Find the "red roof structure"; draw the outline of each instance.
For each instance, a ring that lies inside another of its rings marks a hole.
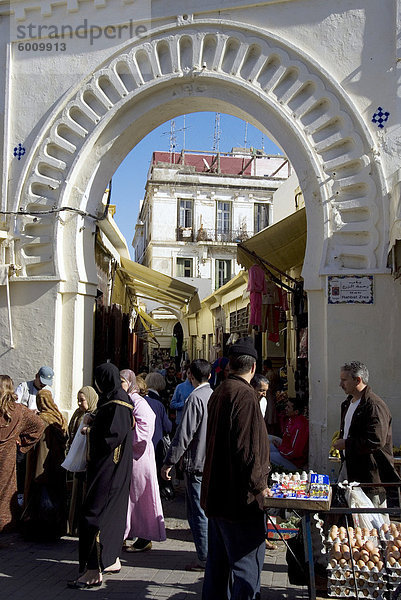
[[[220,167],[218,172],[218,161],[217,154],[206,154],[174,153],[157,151],[153,152],[152,165],[157,166],[158,163],[164,163],[189,166],[195,167],[195,171],[199,173],[216,173],[228,175],[239,175],[252,176],[252,165],[253,155],[235,156],[229,156],[219,155],[219,163]]]

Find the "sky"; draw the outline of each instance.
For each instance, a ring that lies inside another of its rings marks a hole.
[[[170,138],[171,122],[167,121],[149,134],[127,155],[114,174],[112,181],[111,203],[116,205],[115,221],[125,237],[132,256],[133,250],[131,245],[133,237],[141,199],[144,197],[146,180],[153,151],[170,151]],[[184,145],[185,136],[185,151],[212,151],[214,143],[215,113],[207,112],[201,112],[179,117],[175,119],[176,152],[180,152]],[[272,141],[261,133],[258,129],[231,115],[220,114],[220,141],[219,146],[220,152],[230,152],[233,147],[252,147],[264,150],[268,154],[283,154],[282,150]]]

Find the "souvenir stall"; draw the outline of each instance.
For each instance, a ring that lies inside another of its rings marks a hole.
[[[273,368],[280,371],[281,378],[288,380],[288,392],[291,397],[297,395],[308,401],[308,304],[302,281],[301,272],[305,253],[306,239],[306,220],[305,209],[301,209],[286,218],[262,231],[245,242],[238,245],[237,260],[248,272],[249,277],[248,286],[250,308],[249,313],[249,332],[255,336],[255,342],[261,351],[262,359],[271,359]]]

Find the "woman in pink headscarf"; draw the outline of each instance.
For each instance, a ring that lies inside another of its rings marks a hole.
[[[134,405],[133,412],[136,424],[133,433],[133,465],[125,535],[125,539],[139,538],[134,544],[125,548],[129,552],[142,551],[151,549],[151,540],[163,542],[166,538],[164,520],[159,490],[154,449],[152,438],[154,431],[156,416],[145,398],[140,395],[137,390],[135,373],[127,369],[120,372],[122,386],[128,393]]]

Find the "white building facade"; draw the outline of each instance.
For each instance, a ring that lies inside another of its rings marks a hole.
[[[146,186],[146,194],[141,207],[133,243],[136,261],[176,278],[185,280],[198,287],[200,298],[207,296],[215,289],[223,285],[241,270],[236,261],[236,247],[238,242],[247,239],[273,222],[273,194],[290,173],[290,167],[286,158],[281,156],[264,157],[249,153],[222,155],[214,155],[187,153],[175,155],[165,152],[154,152]]]
[[[324,468],[328,439],[338,426],[339,406],[344,395],[338,386],[338,368],[346,360],[360,359],[370,367],[372,386],[397,414],[401,385],[401,288],[392,275],[398,271],[401,214],[399,141],[400,137],[400,99],[398,94],[401,11],[400,0],[338,0],[335,4],[318,0],[212,0],[180,2],[134,3],[130,0],[59,0],[0,0],[0,60],[4,77],[0,80],[1,158],[1,263],[0,330],[2,370],[18,381],[31,378],[42,363],[54,366],[56,393],[62,408],[69,409],[81,384],[91,382],[93,365],[93,309],[97,286],[94,256],[94,233],[97,220],[103,217],[101,198],[109,180],[127,153],[155,127],[182,114],[200,111],[224,112],[247,120],[276,141],[288,157],[298,177],[306,205],[308,236],[303,275],[309,306],[310,455],[312,468]],[[328,291],[331,277],[368,276],[373,294],[369,303],[330,302]],[[395,436],[401,436],[400,419],[394,419]]]

